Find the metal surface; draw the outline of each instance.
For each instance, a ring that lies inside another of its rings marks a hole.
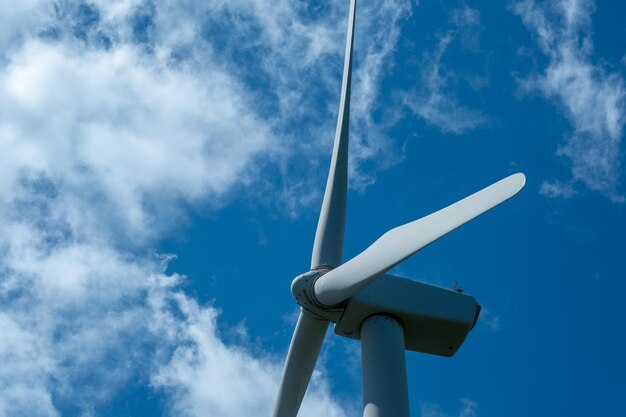
[[[293,417],[297,415],[313,371],[328,328],[328,321],[319,319],[305,311],[302,311],[296,325],[287,356],[282,378],[274,411],[273,417]]]
[[[524,187],[525,175],[518,173],[508,177],[443,209],[417,220],[388,231],[370,246],[358,255],[339,267],[330,271],[316,281],[314,287],[316,299],[325,305],[335,305],[353,295],[406,258],[460,226],[512,197]]]
[[[472,296],[447,289],[385,274],[347,301],[343,314],[333,329],[336,334],[355,339],[361,339],[360,324],[369,317],[380,314],[388,314],[394,316],[402,323],[404,330],[404,349],[449,357],[455,354],[476,322],[481,307]]]
[[[329,173],[312,252],[311,270],[325,264],[335,268],[341,264],[343,253],[347,195],[349,120],[353,41],[355,24],[356,0],[351,0],[346,43],[346,47],[340,106],[332,156]]]
[[[343,253],[344,233],[346,210],[348,162],[348,130],[353,38],[355,24],[356,0],[351,0],[346,43],[346,50],[338,122],[328,180],[315,236],[311,261],[311,269],[324,265],[338,266],[341,262]],[[291,341],[273,414],[274,417],[295,417],[298,412],[328,328],[328,321],[312,314],[306,310],[302,310]]]
[[[402,325],[392,317],[383,315],[375,315],[365,320],[362,325],[361,331],[363,394],[364,417],[409,417],[409,407],[405,357]]]
[[[291,285],[291,291],[298,304],[305,310],[318,317],[329,321],[335,323],[339,320],[344,310],[345,303],[335,306],[328,307],[321,304],[315,299],[313,292],[313,285],[316,279],[329,270],[327,269],[318,269],[309,271],[298,276],[294,279]]]

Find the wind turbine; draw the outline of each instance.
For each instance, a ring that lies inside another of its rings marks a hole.
[[[518,173],[507,177],[453,204],[427,216],[388,231],[360,254],[342,264],[347,193],[348,133],[353,41],[355,24],[356,0],[350,0],[350,6],[343,77],[339,113],[330,168],[313,247],[310,270],[293,279],[291,290],[301,310],[290,344],[274,411],[273,417],[295,417],[300,407],[330,322],[335,323],[335,334],[361,340],[364,417],[409,417],[408,392],[406,378],[405,349],[450,357],[457,351],[476,322],[481,308],[474,297],[459,292],[384,274],[413,254],[460,226],[515,195],[525,185],[525,175]]]

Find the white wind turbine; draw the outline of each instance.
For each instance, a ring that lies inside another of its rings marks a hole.
[[[335,323],[335,334],[361,340],[364,417],[409,417],[408,390],[406,380],[405,349],[450,357],[457,351],[476,322],[481,308],[471,295],[384,274],[389,270],[413,254],[460,226],[515,195],[525,185],[525,176],[520,173],[509,176],[449,206],[427,216],[388,231],[361,253],[342,264],[347,192],[349,103],[350,95],[353,39],[355,23],[356,0],[350,0],[350,8],[340,106],[330,170],[314,242],[310,270],[294,279],[290,288],[301,309],[288,352],[273,417],[295,417],[300,407],[330,322]]]

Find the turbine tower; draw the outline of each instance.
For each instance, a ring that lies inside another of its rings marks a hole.
[[[335,323],[334,330],[337,335],[361,340],[364,417],[409,417],[408,390],[406,380],[405,349],[449,357],[455,354],[478,319],[481,307],[471,295],[385,274],[392,268],[421,249],[462,225],[510,198],[522,189],[525,183],[525,175],[518,173],[507,177],[453,204],[427,216],[388,231],[360,254],[342,264],[346,212],[348,161],[348,133],[353,44],[355,24],[356,0],[350,0],[350,7],[340,105],[330,169],[314,241],[310,269],[293,280],[290,289],[301,309],[289,348],[274,410],[273,417],[296,417],[306,390],[330,322]]]

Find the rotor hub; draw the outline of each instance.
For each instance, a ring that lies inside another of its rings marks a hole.
[[[291,287],[291,291],[296,301],[302,308],[315,315],[329,321],[336,323],[340,318],[345,306],[345,301],[333,306],[327,306],[317,300],[315,296],[314,285],[316,280],[332,269],[328,266],[324,265],[304,273],[296,277],[292,282]]]

